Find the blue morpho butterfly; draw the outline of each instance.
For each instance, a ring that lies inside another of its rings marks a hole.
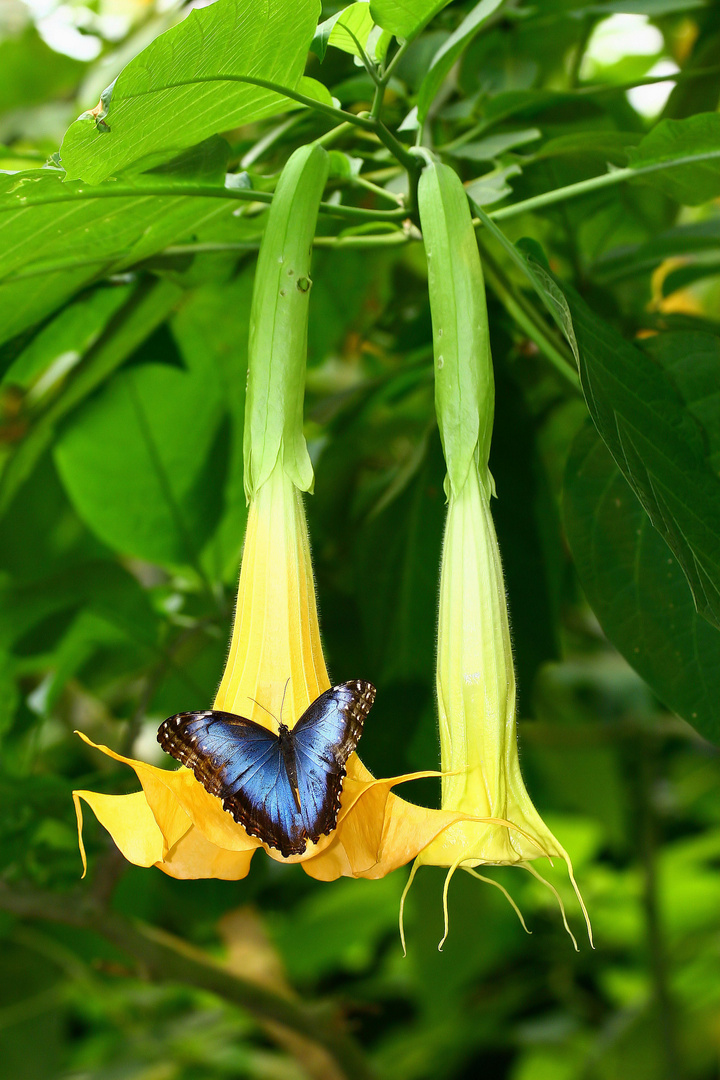
[[[308,841],[317,842],[321,835],[331,833],[336,827],[347,760],[357,745],[376,692],[371,683],[355,679],[338,685],[322,693],[306,710],[292,729],[278,720],[278,735],[257,723],[236,714],[219,711],[184,712],[166,719],[159,728],[158,741],[163,749],[192,771],[210,794],[223,800],[223,807],[252,835],[280,851],[284,857],[305,852]]]

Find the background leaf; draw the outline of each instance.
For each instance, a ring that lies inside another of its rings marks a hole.
[[[607,323],[595,316],[579,297],[567,291],[567,299],[577,346],[581,379],[591,415],[612,454],[641,501],[652,522],[677,557],[690,584],[699,612],[716,626],[720,626],[720,479],[708,456],[706,439],[702,428],[684,407],[682,399],[663,369],[640,349],[625,342]],[[715,350],[715,378],[720,379],[720,354]]]
[[[462,52],[470,43],[475,35],[480,32],[484,23],[500,6],[503,0],[480,0],[459,26],[434,56],[429,69],[421,85],[418,100],[418,120],[423,123],[431,103],[443,81]]]
[[[698,614],[682,568],[648,518],[644,510],[593,427],[587,424],[576,440],[567,468],[564,504],[565,527],[583,588],[607,636],[639,673],[660,699],[712,742],[720,743],[720,632]]]
[[[635,168],[664,165],[668,167],[646,174],[643,182],[651,183],[684,205],[697,205],[720,195],[720,115],[716,113],[703,113],[681,120],[663,120],[643,139],[637,148],[629,151],[630,165]],[[680,163],[689,158],[697,159],[686,163]],[[679,163],[671,168],[671,163],[676,159]]]
[[[378,25],[401,38],[410,40],[416,36],[433,17],[446,7],[450,0],[371,0],[370,8],[374,22]]]
[[[217,523],[225,474],[224,449],[218,442],[224,410],[222,387],[210,353],[188,355],[187,368],[152,362],[153,344],[151,340],[148,361],[116,374],[68,423],[54,450],[59,473],[80,515],[104,542],[117,550],[160,563],[196,565],[204,543]]]

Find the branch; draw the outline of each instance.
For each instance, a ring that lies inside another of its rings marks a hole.
[[[211,198],[260,203],[272,203],[273,193],[254,190],[250,188],[229,188],[218,185],[171,184],[132,185],[111,182],[97,186],[85,185],[64,188],[51,194],[29,195],[19,195],[14,193],[0,202],[0,210],[16,212],[34,206],[108,198],[146,198],[150,197]],[[320,212],[336,217],[386,221],[401,220],[407,216],[405,210],[373,210],[324,202],[320,202]]]
[[[0,881],[0,908],[23,918],[49,920],[98,933],[122,952],[132,957],[150,979],[160,982],[177,982],[210,992],[245,1010],[261,1023],[276,1023],[322,1046],[331,1056],[349,1080],[370,1080],[372,1073],[360,1048],[344,1029],[342,1019],[330,1004],[308,1004],[233,973],[184,941],[159,929],[106,910],[86,892],[65,896],[49,893],[15,891]]]

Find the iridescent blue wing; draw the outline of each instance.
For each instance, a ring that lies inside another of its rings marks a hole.
[[[218,711],[180,713],[164,721],[158,732],[158,740],[163,749],[189,768],[210,794],[222,799],[224,808],[251,834],[281,851],[284,856],[302,853],[307,843],[303,820],[298,812],[278,736],[255,722],[234,714]]]
[[[331,833],[336,827],[347,760],[356,747],[362,732],[364,722],[375,699],[375,689],[369,682],[354,680],[334,687],[320,695],[307,709],[290,733],[294,747],[297,787],[304,829],[309,839],[316,843],[321,835]]]

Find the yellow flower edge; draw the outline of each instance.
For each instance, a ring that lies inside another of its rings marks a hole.
[[[221,800],[209,794],[188,769],[167,770],[123,756],[77,732],[86,744],[133,769],[143,789],[130,795],[108,795],[86,790],[73,791],[78,823],[80,851],[85,871],[87,863],[82,836],[82,801],[88,804],[128,861],[143,867],[155,866],[175,878],[211,877],[232,880],[246,877],[255,851],[262,847],[270,857],[284,864],[301,863],[307,875],[328,882],[342,876],[379,878],[411,861],[444,831],[466,818],[462,813],[423,808],[399,798],[390,789],[397,784],[427,776],[437,776],[436,772],[412,773],[386,779],[374,779],[355,754],[349,761],[336,830],[307,847],[305,853],[287,858],[249,834],[223,809]],[[513,827],[499,819],[491,819],[493,824]]]

